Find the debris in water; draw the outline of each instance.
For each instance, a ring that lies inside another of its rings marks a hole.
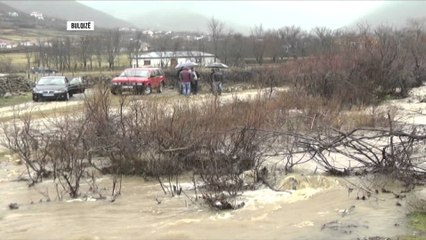
[[[342,217],[344,217],[348,215],[355,209],[355,205],[352,205],[351,207],[347,209],[339,210],[339,214],[340,213]]]
[[[224,194],[221,194],[217,196],[212,195],[208,194],[203,194],[203,198],[206,203],[211,207],[217,210],[233,210],[241,208],[245,206],[245,203],[243,202],[240,203],[235,205],[232,205],[228,200]]]
[[[11,210],[15,210],[19,208],[19,205],[16,203],[10,203],[9,206],[10,211]]]

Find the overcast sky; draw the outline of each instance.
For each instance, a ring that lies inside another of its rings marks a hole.
[[[217,19],[224,22],[231,21],[237,24],[248,26],[261,25],[265,28],[278,28],[289,25],[295,25],[307,30],[317,26],[324,26],[335,29],[346,25],[385,3],[384,1],[276,1],[225,1],[220,1],[77,1],[85,5],[110,14],[118,18],[126,20],[135,15],[142,15],[146,12],[159,11],[163,9],[181,11],[182,15],[186,11],[190,11],[204,15],[209,18],[214,16]]]

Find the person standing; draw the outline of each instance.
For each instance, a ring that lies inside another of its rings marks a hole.
[[[177,81],[179,89],[179,94],[183,94],[182,83],[181,85],[180,78],[180,73],[183,69],[183,67],[180,67],[178,71],[177,72]]]
[[[185,68],[180,72],[179,77],[181,83],[182,89],[182,94],[186,96],[189,96],[191,92],[191,84],[192,78],[193,78],[191,73],[188,68]]]
[[[212,91],[216,96],[216,94],[221,95],[223,88],[223,72],[218,69],[212,69],[212,73],[210,74],[212,86]]]
[[[195,96],[198,92],[198,82],[200,78],[200,76],[198,72],[199,71],[194,70],[194,67],[191,67],[191,71],[193,79],[192,78],[191,85],[191,91]]]

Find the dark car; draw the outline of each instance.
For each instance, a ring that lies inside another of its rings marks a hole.
[[[33,74],[54,74],[58,71],[57,70],[44,67],[32,67],[31,70]]]
[[[45,99],[57,100],[61,99],[67,101],[72,95],[69,90],[70,86],[68,79],[64,76],[47,76],[40,78],[36,85],[33,89],[33,101],[37,102],[37,101]]]
[[[150,94],[153,89],[157,89],[157,92],[161,93],[163,90],[164,85],[165,87],[166,78],[162,69],[158,68],[148,67],[143,68],[130,68],[126,69],[116,78],[112,79],[111,92],[114,94],[119,94],[125,91],[129,91],[138,93]]]
[[[76,78],[71,79],[69,88],[70,96],[72,96],[73,94],[84,93],[85,91],[85,85],[82,78],[80,77],[76,77]]]

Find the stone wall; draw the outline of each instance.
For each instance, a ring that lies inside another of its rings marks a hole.
[[[5,97],[15,95],[19,95],[26,92],[30,92],[32,90],[34,83],[22,76],[14,75],[2,75],[4,76],[0,76],[0,97]]]

